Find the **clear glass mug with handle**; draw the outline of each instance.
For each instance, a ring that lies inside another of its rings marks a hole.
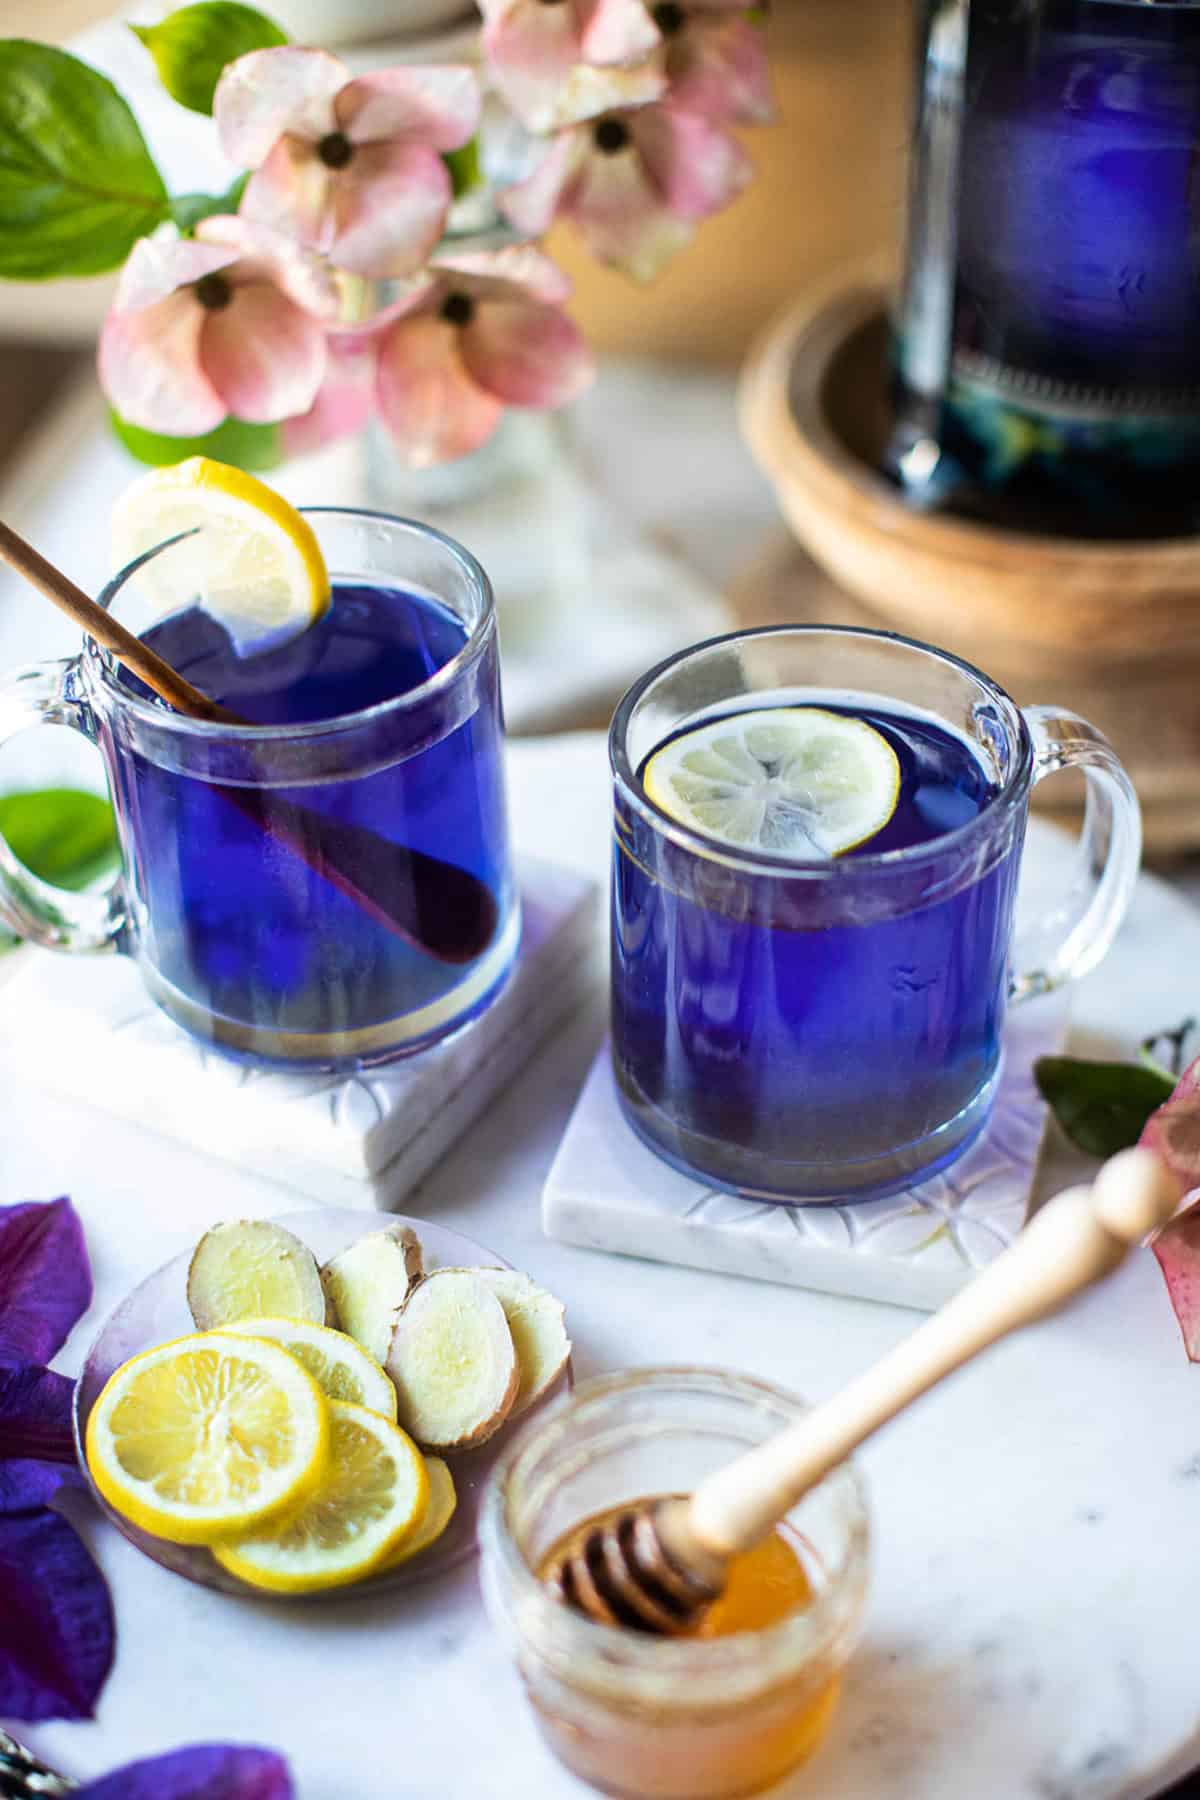
[[[1083,719],[1047,706],[1020,708],[988,676],[948,653],[889,633],[806,625],[737,633],[678,653],[634,684],[617,708],[610,735],[615,815],[612,939],[612,1041],[620,1104],[632,1128],[661,1156],[694,1178],[749,1197],[796,1202],[873,1197],[907,1187],[952,1162],[978,1135],[991,1112],[999,1075],[1005,1007],[1077,979],[1106,955],[1128,906],[1140,864],[1141,816],[1131,781],[1106,739]],[[961,822],[896,847],[812,860],[718,843],[654,803],[641,777],[646,761],[662,744],[710,719],[779,704],[805,704],[921,721],[927,737],[955,745],[987,784],[986,800]],[[1036,942],[1012,951],[1015,900],[1032,788],[1068,767],[1086,777],[1087,803],[1080,847],[1038,924]]]
[[[134,958],[157,1005],[192,1035],[227,1054],[282,1066],[353,1067],[389,1060],[431,1044],[483,1010],[504,984],[521,931],[508,842],[496,625],[488,576],[468,552],[429,527],[364,511],[320,507],[308,511],[334,584],[363,584],[432,597],[462,623],[462,648],[418,686],[358,712],[296,724],[232,726],[184,717],[161,704],[90,639],[76,658],[24,668],[0,682],[0,743],[38,724],[67,725],[100,747],[121,838],[122,869],[104,891],[70,895],[34,878],[0,837],[0,919],[35,944],[72,952],[119,951]],[[163,573],[144,581],[147,564],[175,558],[182,604],[194,545],[179,541],[161,546],[112,578],[100,602],[138,635],[162,616]]]

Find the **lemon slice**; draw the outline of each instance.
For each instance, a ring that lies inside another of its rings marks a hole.
[[[283,644],[307,628],[330,607],[329,577],[317,538],[309,522],[269,486],[242,471],[202,456],[153,470],[134,482],[117,502],[112,518],[112,552],[116,569],[183,532],[197,532],[173,550],[150,560],[139,573],[138,584],[167,612],[197,602],[224,625],[239,656],[252,655]]]
[[[804,860],[835,857],[867,841],[885,826],[895,810],[901,784],[897,756],[881,733],[861,720],[817,707],[759,708],[721,717],[680,735],[653,754],[643,772],[643,785],[650,800],[677,821],[726,844]]]
[[[302,1364],[328,1399],[364,1406],[394,1422],[397,1415],[397,1390],[383,1369],[361,1346],[343,1332],[294,1319],[280,1318],[260,1318],[239,1321],[220,1327],[222,1332],[275,1342]]]
[[[112,1375],[96,1402],[87,1424],[86,1457],[95,1485],[112,1506],[140,1528],[174,1543],[201,1544],[256,1528],[283,1515],[319,1486],[329,1457],[330,1428],[326,1404],[314,1379],[277,1344],[204,1333],[167,1343],[130,1360]]]
[[[369,1573],[413,1531],[424,1513],[430,1488],[423,1457],[406,1434],[376,1412],[339,1402],[331,1402],[332,1454],[324,1482],[275,1534],[257,1535],[213,1546],[213,1554],[223,1567],[251,1585],[279,1593],[301,1593],[347,1584]]]
[[[448,1526],[456,1511],[457,1497],[452,1475],[447,1465],[441,1458],[430,1456],[425,1458],[429,1487],[428,1497],[424,1511],[411,1533],[402,1539],[398,1547],[387,1555],[380,1568],[390,1569],[415,1557],[439,1539]]]

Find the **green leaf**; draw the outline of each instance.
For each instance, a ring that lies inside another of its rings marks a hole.
[[[201,221],[209,217],[236,213],[249,178],[248,174],[242,174],[220,195],[198,192],[172,196],[169,203],[171,218],[184,236],[190,236]]]
[[[19,860],[38,878],[68,890],[81,890],[116,867],[119,853],[112,809],[107,800],[87,792],[63,787],[10,794],[0,798],[0,833]]]
[[[115,436],[136,459],[151,466],[171,465],[195,455],[204,455],[253,473],[270,472],[284,461],[279,426],[252,424],[229,418],[211,432],[199,437],[180,437],[157,434],[132,424],[111,411],[110,420]]]
[[[483,175],[478,138],[473,138],[460,148],[443,154],[443,160],[451,176],[453,195],[455,200],[482,183]]]
[[[203,0],[176,10],[158,25],[129,27],[150,52],[164,88],[182,106],[205,115],[211,114],[215,87],[226,65],[253,51],[287,44],[286,34],[267,17],[252,7],[229,0]]]
[[[1171,1096],[1175,1086],[1174,1078],[1139,1064],[1083,1061],[1066,1057],[1044,1057],[1035,1062],[1034,1073],[1038,1089],[1070,1141],[1088,1154],[1104,1159],[1137,1143],[1149,1116]]]
[[[137,239],[151,231],[167,216],[167,193],[133,114],[111,82],[65,51],[24,40],[0,40],[0,279],[46,279],[92,275],[120,266]]]

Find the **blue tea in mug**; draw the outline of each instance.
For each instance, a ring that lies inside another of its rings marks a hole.
[[[925,711],[883,704],[877,697],[774,695],[696,719],[642,757],[635,774],[644,798],[693,828],[714,833],[710,850],[673,840],[618,794],[613,917],[613,1054],[622,1105],[635,1129],[672,1163],[717,1185],[752,1195],[798,1198],[887,1191],[959,1155],[986,1118],[998,1071],[1007,989],[1007,966],[1022,829],[1010,829],[964,857],[963,836],[997,801],[1002,785],[970,740]],[[851,757],[859,737],[876,761],[865,779],[880,789],[861,815],[838,799],[840,741],[848,725]],[[815,752],[824,759],[825,802],[803,771],[788,777],[790,733],[798,724],[809,733],[832,716],[835,724]],[[821,807],[842,804],[845,847],[821,843]],[[920,869],[905,870],[904,855],[923,851]],[[740,864],[761,855],[771,864],[760,871]],[[655,775],[665,762],[676,771],[670,780]]]
[[[469,643],[465,621],[431,595],[379,583],[335,581],[330,610],[287,646],[242,658],[221,625],[197,605],[181,610],[142,634],[146,643],[204,693],[271,735],[223,745],[212,769],[200,769],[193,745],[187,766],[143,743],[119,744],[108,760],[116,772],[116,807],[142,913],[139,950],[148,984],[160,1005],[188,1029],[229,1049],[292,1062],[341,1063],[415,1049],[480,1011],[506,974],[518,929],[509,872],[494,641],[473,669],[451,682],[450,669]],[[326,751],[289,742],[286,729],[334,721]],[[146,696],[136,678],[122,672],[118,685]],[[412,696],[416,710],[397,715],[391,703]]]

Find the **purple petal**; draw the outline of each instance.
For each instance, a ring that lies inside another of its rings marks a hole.
[[[37,1363],[46,1363],[57,1353],[92,1300],[92,1281],[82,1225],[69,1199],[64,1197],[47,1203],[27,1203],[0,1209],[0,1349]]]
[[[0,1513],[24,1510],[46,1503],[62,1485],[79,1483],[71,1420],[74,1383],[62,1375],[32,1365],[0,1366]]]
[[[107,1584],[68,1521],[49,1509],[0,1517],[0,1715],[25,1721],[90,1717],[113,1660],[115,1629]]]
[[[292,1800],[294,1791],[287,1763],[275,1752],[251,1746],[195,1745],[125,1766],[76,1790],[76,1800]]]

